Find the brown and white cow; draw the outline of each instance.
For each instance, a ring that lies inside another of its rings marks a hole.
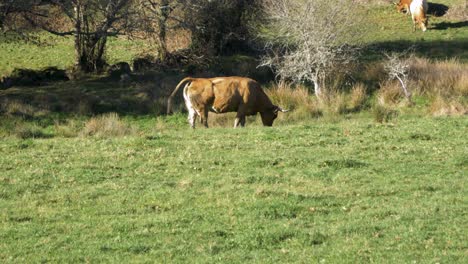
[[[211,111],[216,113],[237,112],[234,127],[245,126],[245,116],[253,115],[260,113],[263,125],[268,126],[272,126],[273,122],[276,118],[279,111],[284,112],[288,112],[278,106],[274,105],[257,82],[249,78],[239,77],[194,78],[188,77],[180,82],[169,97],[167,112],[170,113],[172,106],[172,100],[179,88],[185,84],[183,94],[186,106],[188,110],[188,119],[192,128],[195,128],[195,119],[199,115],[201,123],[208,128],[208,112]]]
[[[395,3],[396,7],[398,12],[403,13],[409,14],[410,12],[410,5],[412,1],[413,0],[400,0],[399,3]]]
[[[423,32],[427,30],[428,18],[427,19],[428,4],[427,0],[413,0],[410,5],[410,10],[413,22],[413,31],[417,30],[416,29],[416,25],[419,25]]]

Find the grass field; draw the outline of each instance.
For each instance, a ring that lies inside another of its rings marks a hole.
[[[466,118],[430,118],[408,115],[396,119],[390,124],[376,124],[369,117],[358,115],[333,122],[318,119],[294,125],[279,125],[273,128],[265,128],[254,125],[244,129],[217,128],[190,130],[185,123],[185,116],[178,115],[168,118],[126,118],[125,122],[132,124],[138,132],[130,136],[105,138],[87,137],[64,138],[54,135],[54,127],[45,126],[44,130],[51,138],[27,139],[23,140],[7,137],[0,141],[1,168],[0,185],[0,262],[185,262],[202,263],[219,261],[237,263],[253,262],[394,263],[466,263],[468,246],[466,241],[468,149],[466,145],[468,122]]]
[[[210,128],[190,130],[184,113],[163,116],[167,93],[186,75],[184,71],[135,73],[129,85],[104,76],[89,76],[83,80],[43,83],[39,86],[16,86],[0,91],[0,263],[74,262],[225,263],[468,263],[468,194],[467,190],[468,152],[468,81],[468,24],[454,10],[464,4],[464,0],[441,0],[436,2],[452,8],[446,16],[431,17],[429,31],[412,33],[411,17],[396,13],[389,1],[371,1],[374,8],[369,9],[364,62],[356,83],[344,93],[330,93],[329,104],[321,104],[305,85],[296,87],[285,83],[265,86],[273,102],[293,110],[279,117],[272,128],[261,127],[259,118],[249,118],[245,129],[232,129],[234,115],[210,117]],[[40,69],[48,66],[69,67],[73,62],[72,40],[44,35],[39,36],[48,43],[39,46],[0,36],[0,78],[16,68]],[[379,63],[383,50],[402,50],[414,45],[419,58],[413,60],[409,87],[414,92],[412,105],[403,100],[398,83],[388,83]],[[143,43],[111,38],[108,49],[107,62],[130,61],[146,49]],[[242,55],[226,58],[225,68],[240,67]],[[121,116],[108,115],[106,120],[98,115],[115,111]],[[177,109],[183,108],[180,94]]]

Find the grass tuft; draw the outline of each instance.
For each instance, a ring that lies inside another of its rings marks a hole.
[[[365,84],[361,83],[356,83],[352,88],[350,94],[348,103],[348,107],[350,111],[357,111],[361,110],[364,106],[366,102],[367,97],[368,97],[366,92],[367,90]]]
[[[38,138],[46,138],[50,136],[45,133],[44,133],[42,128],[39,126],[33,123],[18,123],[12,132],[13,135],[21,139]]]
[[[83,129],[80,134],[83,136],[109,137],[118,137],[130,135],[135,134],[135,129],[124,122],[120,118],[117,113],[108,113],[92,118],[86,122]]]
[[[74,119],[69,119],[71,120],[67,120],[65,123],[55,122],[54,127],[55,135],[61,137],[70,138],[78,136],[83,128],[83,123]]]
[[[387,106],[378,103],[377,102],[372,109],[372,114],[374,118],[374,121],[380,123],[385,123],[389,122],[398,116],[398,112],[395,110]]]

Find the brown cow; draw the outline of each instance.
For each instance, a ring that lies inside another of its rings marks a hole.
[[[242,77],[193,78],[188,77],[180,82],[170,96],[168,100],[168,105],[167,112],[170,113],[172,106],[172,99],[180,87],[185,84],[183,92],[185,103],[189,113],[188,118],[191,127],[195,129],[195,120],[197,115],[200,116],[201,123],[208,128],[208,112],[211,111],[216,113],[237,112],[234,127],[245,125],[245,116],[253,115],[260,113],[263,125],[267,126],[271,126],[279,111],[284,112],[288,112],[280,107],[273,104],[257,82],[251,79]]]
[[[399,3],[395,3],[396,7],[398,12],[403,13],[409,14],[410,12],[410,5],[412,1],[413,0],[400,0]]]

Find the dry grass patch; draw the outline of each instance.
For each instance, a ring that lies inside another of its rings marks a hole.
[[[57,136],[68,138],[75,137],[79,135],[81,130],[83,129],[83,122],[76,120],[70,119],[72,120],[69,120],[64,123],[56,122],[54,125],[54,129],[56,137]]]
[[[16,124],[13,130],[12,132],[11,130],[11,135],[21,139],[36,138],[46,138],[50,136],[45,133],[44,133],[42,128],[36,124],[32,123],[25,123],[21,122]]]
[[[395,80],[391,81],[386,81],[380,84],[380,88],[378,92],[377,93],[377,101],[379,105],[384,106],[395,106],[403,102],[404,98],[404,94],[401,88],[401,85]]]
[[[421,94],[451,96],[455,95],[468,96],[468,64],[461,63],[459,60],[453,59],[442,61],[437,61],[433,62],[428,59],[422,58],[415,58],[411,64],[411,73],[410,77],[416,84],[416,91]]]
[[[274,104],[281,106],[282,108],[290,110],[291,112],[283,114],[278,114],[278,120],[283,120],[281,121],[289,120],[293,121],[314,118],[318,117],[322,115],[322,111],[320,108],[318,101],[314,95],[310,92],[308,88],[302,85],[293,86],[287,82],[281,81],[276,84],[270,89],[266,90],[267,94]]]
[[[429,109],[431,114],[434,116],[464,115],[468,114],[468,108],[466,100],[463,102],[462,98],[456,98],[448,99],[442,96],[438,96],[436,97],[435,97],[431,104]]]
[[[335,116],[343,114],[347,112],[348,112],[347,103],[347,97],[345,93],[337,90],[337,89],[328,89],[323,91],[318,101],[321,109],[326,115]]]
[[[394,109],[388,106],[377,103],[376,103],[372,109],[372,114],[375,122],[381,123],[385,123],[389,122],[398,116],[398,112]]]
[[[427,59],[419,58],[415,58],[411,66],[413,74],[412,78],[418,93],[429,97],[432,101],[428,111],[434,116],[448,115],[460,115],[467,114],[468,90],[468,64],[462,63],[455,59],[433,62]]]
[[[32,106],[33,105],[23,103],[19,101],[15,100],[11,100],[13,101],[7,101],[3,103],[2,103],[1,107],[3,112],[7,115],[12,116],[18,116],[28,118],[34,117],[37,111],[37,109]]]
[[[132,135],[136,133],[136,129],[127,124],[121,120],[117,113],[110,113],[91,118],[88,122],[86,122],[83,129],[80,134],[83,136],[110,137],[118,137],[123,136]]]

